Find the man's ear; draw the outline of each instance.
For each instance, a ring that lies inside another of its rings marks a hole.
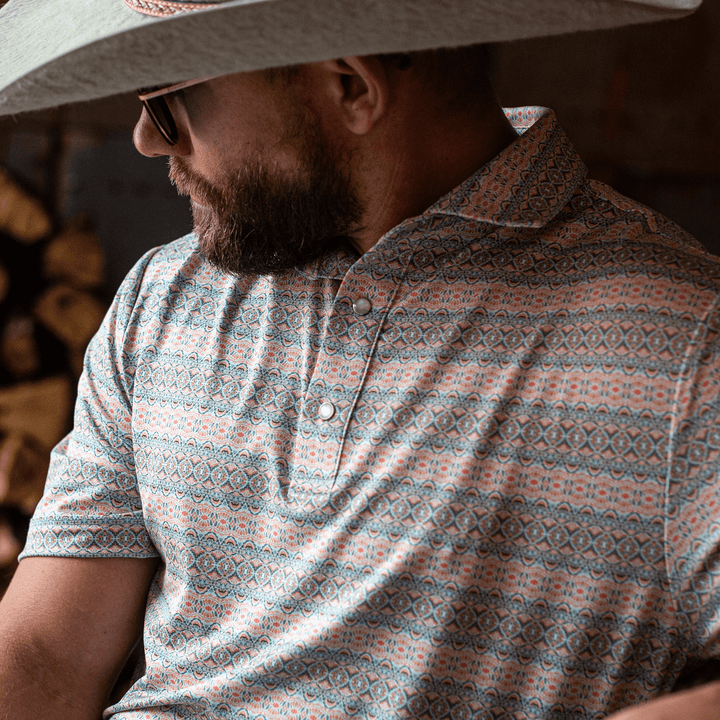
[[[319,63],[329,74],[331,99],[342,114],[342,119],[346,127],[352,132],[359,135],[367,134],[383,115],[387,106],[389,87],[387,74],[384,66],[378,58],[373,56],[353,56]]]

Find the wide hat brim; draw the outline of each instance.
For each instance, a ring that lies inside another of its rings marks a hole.
[[[92,100],[152,85],[354,55],[409,51],[505,41],[621,26],[683,16],[698,8],[700,0],[468,0],[232,0],[205,10],[157,18],[133,10],[121,0],[11,0],[0,12],[0,116],[37,110],[73,102]]]

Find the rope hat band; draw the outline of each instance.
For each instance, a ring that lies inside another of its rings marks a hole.
[[[187,0],[180,2],[169,0],[123,0],[131,9],[144,14],[157,17],[165,17],[175,15],[179,13],[199,11],[221,5],[230,0]],[[660,8],[673,9],[683,8],[694,9],[698,3],[693,0],[642,0],[643,4]],[[629,0],[631,3],[638,0]],[[627,0],[618,0],[622,2]]]
[[[125,4],[134,10],[143,14],[158,17],[166,17],[186,12],[192,12],[205,10],[221,4],[226,0],[203,0],[179,2],[160,0],[124,0]]]

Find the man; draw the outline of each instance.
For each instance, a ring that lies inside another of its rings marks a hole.
[[[192,200],[196,234],[149,252],[126,279],[86,358],[73,433],[58,446],[19,570],[0,608],[2,708],[7,718],[136,718],[299,717],[527,718],[600,717],[666,693],[685,672],[718,658],[720,614],[718,439],[718,263],[669,221],[591,181],[551,112],[534,107],[502,112],[485,77],[482,48],[409,52],[324,57],[277,70],[258,69],[216,76],[200,63],[194,81],[140,91],[145,105],[134,143],[147,156],[169,156],[171,179]],[[625,717],[720,718],[720,689],[712,685],[627,710]],[[105,710],[113,681],[144,626],[146,670],[123,698]],[[187,10],[183,4],[143,3],[153,13]],[[218,18],[216,9],[194,13],[195,29]],[[168,19],[137,28],[150,28],[171,34]],[[38,72],[23,85],[38,97]]]

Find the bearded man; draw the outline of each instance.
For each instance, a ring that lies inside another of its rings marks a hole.
[[[312,7],[287,1],[186,3],[102,0],[94,27],[4,77],[0,106],[8,111],[118,91],[133,79],[144,107],[133,138],[140,153],[169,158],[171,180],[192,201],[195,233],[145,254],[124,282],[86,357],[73,431],[54,451],[46,492],[36,512],[19,569],[0,607],[2,718],[478,718],[598,718],[630,706],[622,717],[720,718],[717,684],[632,707],[668,692],[687,671],[720,658],[720,555],[718,262],[669,221],[592,180],[549,109],[501,109],[487,77],[483,48],[427,49],[650,19],[661,10],[637,4],[553,0],[540,15],[518,2],[361,4],[383,40],[362,44],[364,15],[323,0],[319,29],[301,15]],[[20,58],[33,17],[63,17],[68,5],[11,0],[0,19]],[[114,680],[142,631],[146,664],[125,696],[107,708]],[[272,34],[281,18],[292,61],[272,70],[268,37],[255,45],[247,27]],[[90,71],[112,60],[117,82],[102,88]],[[348,46],[375,54],[337,54],[345,34]],[[295,6],[302,33],[283,14]]]

